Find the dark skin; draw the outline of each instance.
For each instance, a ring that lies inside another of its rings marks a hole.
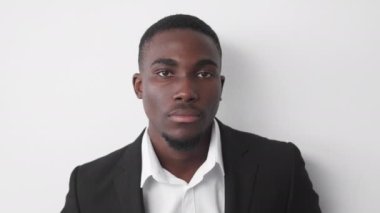
[[[173,29],[157,33],[144,45],[140,72],[133,76],[134,89],[137,97],[143,100],[144,110],[149,120],[148,131],[154,149],[162,167],[184,181],[189,182],[197,170],[207,158],[213,120],[216,114],[221,98],[224,76],[220,76],[221,68],[221,57],[213,40],[205,34],[188,29]],[[200,140],[195,146],[188,150],[178,150],[168,144],[163,135],[176,141]]]

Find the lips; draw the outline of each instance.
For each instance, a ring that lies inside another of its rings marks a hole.
[[[174,122],[181,123],[192,123],[198,121],[200,118],[201,113],[197,110],[193,109],[178,109],[171,111],[169,114],[169,119]]]

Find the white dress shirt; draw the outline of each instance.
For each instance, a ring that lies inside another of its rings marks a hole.
[[[143,190],[143,198],[146,213],[224,213],[225,195],[224,174],[223,162],[221,148],[220,131],[216,120],[214,120],[209,148],[206,161],[199,167],[189,183],[183,180],[178,178],[162,167],[156,155],[146,130],[142,140],[142,169],[140,186]]]

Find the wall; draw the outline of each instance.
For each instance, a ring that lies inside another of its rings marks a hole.
[[[380,63],[380,18],[378,1],[340,0],[304,1],[297,0],[233,1],[180,1],[140,2],[115,0],[103,1],[86,0],[50,1],[2,0],[0,4],[0,85],[0,212],[57,212],[62,208],[68,188],[69,174],[75,166],[104,155],[134,140],[147,122],[140,101],[136,99],[132,90],[131,77],[137,70],[137,47],[140,36],[148,26],[163,16],[175,13],[188,13],[196,15],[208,22],[219,34],[224,52],[223,71],[227,79],[218,117],[231,126],[275,139],[294,142],[302,151],[310,176],[319,195],[322,209],[326,213],[380,212],[379,154],[380,148],[378,136],[380,123],[379,77]]]

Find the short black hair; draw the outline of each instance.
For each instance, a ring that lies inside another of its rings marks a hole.
[[[179,14],[171,15],[163,18],[158,21],[152,25],[147,29],[143,35],[140,40],[139,47],[138,60],[139,66],[141,65],[144,45],[152,39],[154,35],[160,32],[173,29],[190,29],[195,31],[200,32],[210,37],[214,42],[219,52],[221,57],[222,53],[221,46],[217,35],[213,29],[207,24],[203,21],[197,17],[191,15]]]

